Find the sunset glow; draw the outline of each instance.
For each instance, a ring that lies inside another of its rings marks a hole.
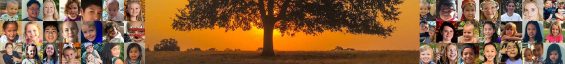
[[[392,36],[384,38],[380,36],[364,34],[352,34],[344,32],[337,32],[325,31],[324,33],[320,33],[316,35],[307,35],[303,33],[298,33],[294,36],[282,35],[279,31],[275,29],[273,35],[274,49],[280,51],[325,51],[333,49],[337,46],[341,46],[347,48],[353,48],[357,50],[417,50],[417,41],[418,31],[417,22],[418,20],[416,16],[420,12],[415,12],[411,11],[420,9],[415,6],[411,6],[408,4],[418,4],[418,0],[403,0],[405,1],[400,10],[402,13],[399,17],[400,20],[396,22],[384,22],[383,25],[392,25],[396,27],[396,30],[391,34]],[[234,31],[223,29],[225,28],[206,29],[190,31],[176,31],[171,28],[172,20],[178,9],[183,7],[188,2],[185,0],[173,0],[169,1],[147,0],[147,17],[147,28],[147,47],[151,50],[153,50],[153,46],[163,39],[170,38],[176,39],[178,41],[181,51],[184,51],[189,48],[201,48],[206,49],[211,48],[215,48],[222,50],[227,48],[254,51],[261,47],[263,43],[263,29],[257,28],[254,25],[249,31],[244,31],[240,29]],[[167,6],[162,6],[162,4],[167,4]]]

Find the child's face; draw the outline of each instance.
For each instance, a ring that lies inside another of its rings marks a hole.
[[[527,20],[537,20],[538,18],[538,14],[537,16],[538,12],[538,9],[537,9],[535,4],[533,3],[528,3],[524,4],[527,5],[523,8],[525,8],[524,13],[524,18]]]
[[[451,40],[451,39],[453,36],[453,29],[451,27],[445,26],[444,25],[444,29],[442,33],[444,40]]]
[[[95,60],[94,57],[95,59],[94,55],[90,54],[87,54],[87,59],[89,60],[86,60],[91,62]]]
[[[82,31],[85,38],[86,39],[90,41],[94,41],[96,37],[96,28],[93,26],[86,25],[82,26]]]
[[[485,37],[492,37],[492,36],[494,32],[494,30],[492,26],[490,25],[492,24],[485,24],[483,30]]]
[[[535,55],[535,57],[541,58],[541,57],[543,53],[543,45],[539,44],[535,44],[534,47],[533,53],[534,52],[533,54]]]
[[[54,54],[54,50],[55,50],[53,45],[47,45],[46,49],[45,50],[47,51],[45,51],[47,55],[48,56],[52,56]]]
[[[5,30],[4,31],[5,35],[7,36],[9,41],[14,41],[16,38],[17,32],[17,28],[15,27],[18,27],[14,24],[8,24]]]
[[[67,58],[75,58],[76,55],[74,55],[74,50],[70,49],[68,49],[65,51],[65,56],[66,54]]]
[[[11,16],[12,16],[16,15],[19,9],[18,6],[19,8],[18,4],[12,3],[8,3],[6,10],[8,10],[8,14]]]
[[[129,55],[129,58],[132,60],[137,60],[140,55],[139,54],[139,49],[137,48],[132,48],[130,49],[132,50],[128,51]],[[422,53],[421,52],[421,54],[422,54]]]
[[[421,23],[420,26],[420,31],[423,32],[428,32],[429,28],[428,26],[430,25],[423,23]]]
[[[131,16],[135,17],[139,15],[141,10],[140,5],[138,3],[134,3],[130,5],[129,4],[128,11],[130,14],[131,12]]]
[[[565,3],[565,2],[559,2],[558,4],[558,8],[563,8],[565,5],[565,4],[561,4],[561,3]]]
[[[420,54],[420,58],[422,62],[423,61],[425,63],[429,63],[432,59],[432,52],[429,50],[424,50],[426,51],[422,51]],[[130,54],[130,56],[131,56],[131,55]]]
[[[27,50],[28,48],[27,52],[28,56],[28,58],[33,58],[36,52],[35,51],[34,46],[28,46]]]
[[[525,50],[524,53],[525,59],[529,60],[533,60],[533,55],[531,50]]]
[[[515,5],[513,4],[515,3],[508,3],[506,6],[507,12],[514,12]]]
[[[498,10],[496,6],[498,4],[487,4],[482,8],[485,10],[482,10],[483,14],[484,15],[488,18],[492,18],[491,19],[495,17],[496,15],[497,10]]]
[[[69,5],[69,10],[67,10],[68,13],[67,14],[71,17],[77,17],[79,14],[79,9],[78,5],[80,4],[76,3],[71,3],[70,7]]]
[[[96,21],[100,19],[102,10],[100,6],[93,5],[89,5],[83,12],[84,21]]]
[[[536,30],[535,25],[531,24],[528,24],[527,26],[527,30],[526,30],[528,34],[527,34],[530,38],[535,37],[536,32],[537,28]]]
[[[475,52],[474,54],[473,49],[469,48],[464,48],[462,53],[463,55],[462,54],[464,62],[467,63],[472,63],[473,62],[475,57]]]
[[[37,18],[38,17],[39,9],[39,5],[37,4],[32,4],[32,5],[28,7],[27,12],[29,17],[32,18]]]
[[[44,4],[44,13],[45,15],[43,16],[53,16],[53,15],[55,11],[55,6],[52,2],[48,2]]]
[[[92,53],[94,49],[93,50],[93,46],[87,46],[86,52],[91,52]]]
[[[559,34],[559,30],[560,30],[557,25],[552,25],[552,26],[551,30],[553,35],[555,36]]]
[[[117,34],[114,28],[115,27],[110,27],[108,28],[113,28],[107,31],[107,36],[111,38],[114,38]]]
[[[468,25],[467,25],[464,27],[463,34],[465,40],[471,40],[469,39],[473,38],[474,34],[474,30],[473,32],[474,26]]]
[[[561,8],[565,7],[565,4],[559,4],[559,8]],[[563,3],[565,2],[560,2]]]
[[[552,1],[548,0],[545,2],[545,7],[548,8],[552,6]]]
[[[484,56],[485,56],[487,61],[494,61],[494,60],[496,56],[497,52],[494,46],[495,45],[487,45],[489,46],[485,46],[484,51]]]
[[[424,3],[420,3],[420,15],[422,16],[429,13],[429,4]]]
[[[64,53],[65,56],[70,56],[71,53],[73,53],[69,50],[65,50]]]
[[[120,46],[118,45],[114,46],[111,48],[111,50],[112,56],[117,57],[119,57],[121,52],[120,51]]]
[[[58,33],[57,35],[58,32],[56,28],[57,27],[51,26],[49,26],[45,28],[45,33],[44,31],[45,35],[44,33],[46,41],[50,43],[52,43],[56,41],[58,37]]]
[[[558,57],[560,57],[558,52],[555,50],[554,50],[550,52],[550,60],[553,61],[557,61]]]
[[[450,60],[456,60],[457,58],[457,47],[454,45],[449,45],[448,48],[447,52],[448,51],[447,53],[449,61]]]
[[[34,40],[30,42],[34,42],[38,41],[39,37],[38,39],[39,34],[39,32],[38,34],[39,29],[36,24],[28,24],[30,25],[26,26],[26,36],[27,40]]]
[[[117,16],[117,15],[119,11],[119,4],[116,2],[112,2],[114,3],[110,3],[108,7],[108,12],[110,17],[114,17]]]
[[[463,13],[467,20],[468,19],[474,19],[475,17],[475,8],[472,8],[466,7],[464,11],[464,13]]]
[[[12,45],[6,45],[6,51],[8,52],[12,52],[13,51],[12,47],[14,46]]]
[[[517,45],[513,43],[508,43],[507,47],[507,51],[506,52],[510,58],[513,58],[517,56],[518,52],[516,45],[517,47]]]
[[[513,33],[512,29],[506,29],[505,31],[505,35],[508,36],[513,36],[514,31]]]
[[[66,22],[64,23],[63,24],[62,28],[63,30],[63,34],[62,32],[64,39],[65,37],[66,42],[75,42],[72,40],[75,40],[76,36],[76,32],[79,31],[74,28],[77,28],[72,25],[77,25],[71,22]]]

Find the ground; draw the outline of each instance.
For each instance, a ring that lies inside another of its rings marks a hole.
[[[188,52],[184,51],[180,52],[176,51],[164,51],[158,52],[150,51],[146,52],[147,64],[227,64],[289,64],[376,64],[418,64],[418,51],[277,51],[275,57],[261,57],[258,51],[238,51],[226,52],[222,51],[210,52]]]

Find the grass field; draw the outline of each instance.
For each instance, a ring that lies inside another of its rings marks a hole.
[[[275,53],[278,54],[274,57],[261,57],[259,52],[253,51],[247,51],[225,52],[221,51],[213,52],[205,52],[207,51],[199,52],[191,52],[165,51],[161,51],[159,52],[151,51],[146,52],[147,64],[418,64],[418,51],[280,51]]]

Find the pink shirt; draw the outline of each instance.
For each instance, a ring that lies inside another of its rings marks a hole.
[[[546,39],[551,43],[556,43],[564,41],[563,40],[563,35],[559,35],[555,36],[551,35],[547,35]]]

